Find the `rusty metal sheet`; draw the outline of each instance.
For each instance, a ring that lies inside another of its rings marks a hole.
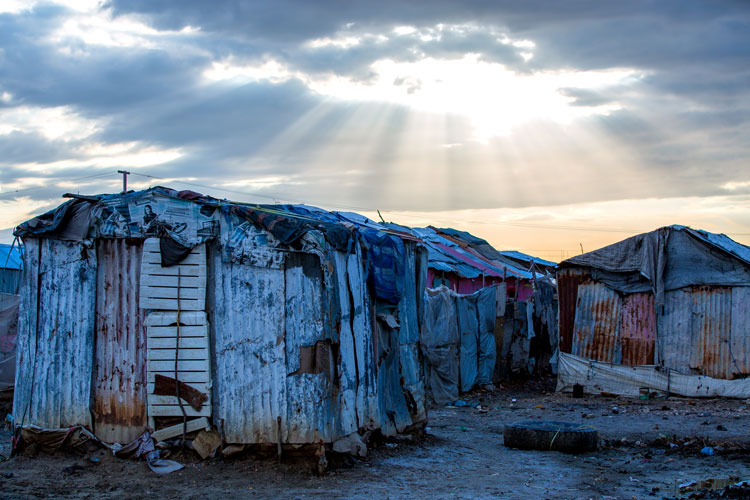
[[[561,352],[571,353],[578,292],[579,285],[590,280],[590,275],[587,271],[577,268],[563,268],[558,270],[556,276],[557,280],[559,317],[559,347]]]
[[[665,310],[663,315],[658,315],[660,355],[664,366],[688,374],[699,374],[716,378],[729,379],[745,374],[742,364],[748,353],[742,350],[747,332],[740,331],[744,318],[743,308],[747,307],[743,300],[744,291],[737,292],[737,296],[733,299],[734,287],[699,286],[670,291],[665,294]],[[731,321],[737,317],[738,324],[734,329]],[[732,337],[735,331],[737,340]]]
[[[147,425],[146,357],[145,311],[139,307],[140,274],[143,240],[101,239],[97,241],[96,320],[94,375],[94,429],[96,436],[106,442],[128,443],[137,438]]]
[[[647,365],[654,364],[654,359],[656,324],[654,296],[651,292],[637,293],[626,295],[622,298],[622,319],[620,331],[620,340],[622,356],[622,364],[629,365]]]
[[[575,320],[573,334],[572,354],[594,360],[620,364],[622,356],[619,339],[622,310],[622,301],[618,293],[601,283],[594,282],[580,285],[578,289]]]
[[[14,399],[14,418],[17,425],[35,425],[47,428],[59,428],[77,425],[91,426],[90,406],[95,323],[96,253],[82,244],[50,239],[27,239],[26,243],[25,278],[28,286],[23,287],[21,315],[19,325],[18,363]]]

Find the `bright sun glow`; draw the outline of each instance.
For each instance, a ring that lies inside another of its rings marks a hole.
[[[277,84],[296,77],[317,94],[348,101],[378,102],[402,105],[416,110],[440,114],[453,114],[467,116],[475,128],[475,137],[480,140],[507,135],[514,126],[537,120],[543,120],[566,124],[577,118],[610,113],[621,108],[616,102],[598,106],[576,106],[573,99],[562,94],[558,89],[569,88],[600,90],[640,78],[639,73],[631,69],[600,71],[543,72],[528,74],[521,74],[511,71],[501,64],[482,61],[478,54],[468,54],[460,59],[443,59],[427,58],[414,62],[401,62],[383,58],[370,65],[374,77],[364,82],[343,76],[318,77],[296,71],[272,59],[258,65],[236,65],[229,61],[215,64],[203,74],[210,81],[231,80],[241,82],[265,80]]]

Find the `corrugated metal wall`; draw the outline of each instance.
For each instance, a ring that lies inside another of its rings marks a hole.
[[[645,365],[654,364],[656,325],[655,302],[653,293],[633,293],[622,297],[622,318],[620,334],[620,338],[622,357],[622,364],[629,365]]]
[[[144,323],[145,310],[139,308],[140,272],[143,248],[141,240],[110,239],[97,241],[97,258],[98,262],[97,283],[95,357],[94,370],[94,430],[97,437],[107,442],[127,443],[138,437],[147,425],[146,402],[146,339]]]
[[[748,287],[716,287],[700,286],[672,291],[665,293],[665,313],[658,316],[661,352],[664,366],[686,373],[695,373],[717,378],[730,379],[750,374],[747,360],[750,355],[749,302],[750,295]]]
[[[334,360],[329,332],[324,331],[323,316],[323,276],[320,258],[315,253],[286,253],[284,278],[286,326],[285,348],[286,352],[287,413],[282,422],[287,432],[286,441],[292,443],[308,443],[322,440],[329,442],[336,433],[339,422],[338,398],[334,398],[334,385],[337,381],[336,366],[338,359]],[[301,367],[302,352],[309,353],[309,366]]]
[[[622,354],[619,341],[620,325],[622,317],[622,301],[617,293],[603,284],[595,282],[579,285],[578,289],[576,311],[573,336],[572,354],[599,361],[620,363],[622,359]]]
[[[225,441],[231,443],[277,443],[277,417],[282,417],[282,440],[286,442],[289,436],[286,430],[287,404],[287,382],[285,343],[285,302],[283,254],[278,253],[260,266],[222,261],[220,250],[210,246],[209,257],[209,320],[214,347],[213,401],[215,422],[223,428]]]
[[[628,365],[658,364],[686,374],[697,374],[724,379],[731,379],[750,375],[750,287],[699,286],[670,291],[665,294],[664,311],[657,314],[653,294],[649,292],[620,295],[603,284],[596,282],[583,282],[576,285],[577,307],[574,321],[571,353],[593,360]],[[564,270],[558,282],[560,289],[560,327],[563,328],[563,296],[568,304],[576,278]]]
[[[623,296],[602,283],[596,282],[585,282],[578,285],[571,353],[593,360],[629,365],[654,364],[656,322],[653,293],[636,293]],[[571,295],[567,289],[566,294]]]
[[[590,275],[583,270],[576,268],[564,268],[558,270],[556,275],[557,281],[558,299],[559,315],[559,347],[562,352],[571,353],[578,291],[578,286],[583,283],[590,280]]]
[[[60,428],[79,424],[91,426],[90,409],[94,335],[95,327],[96,252],[80,244],[48,239],[26,239],[25,281],[29,285],[23,287],[21,315],[19,325],[18,361],[14,402],[14,420],[19,425],[36,425],[49,428]]]

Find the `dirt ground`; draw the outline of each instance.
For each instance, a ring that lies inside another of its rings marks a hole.
[[[677,485],[712,478],[738,480],[750,479],[750,400],[691,400],[679,398],[648,400],[586,396],[580,399],[552,392],[552,381],[505,385],[493,392],[470,395],[482,408],[432,408],[424,441],[392,440],[371,451],[365,459],[332,458],[333,466],[325,476],[316,476],[308,464],[277,463],[248,458],[202,461],[190,456],[170,456],[186,465],[183,470],[161,477],[150,471],[143,461],[120,460],[101,450],[82,457],[67,455],[20,457],[0,463],[0,498],[205,498],[219,495],[223,498],[417,498],[606,499],[711,497],[719,493],[678,493]],[[599,451],[576,455],[553,452],[514,450],[503,446],[503,425],[524,420],[550,420],[582,423],[599,428],[601,439]],[[0,455],[9,456],[8,432],[1,435]],[[709,457],[700,452],[706,446],[711,446],[715,454]],[[100,459],[97,465],[88,460],[92,455]]]

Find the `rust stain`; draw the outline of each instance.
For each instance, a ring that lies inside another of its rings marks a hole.
[[[578,286],[589,281],[590,281],[590,274],[586,271],[576,268],[564,268],[558,270],[557,275],[559,318],[559,347],[562,352],[571,353],[573,338],[575,315],[578,292]]]
[[[621,330],[620,335],[622,358],[622,364],[629,365],[645,365],[654,363],[656,320],[654,296],[649,292],[628,294],[623,297]]]
[[[98,261],[94,385],[94,408],[95,430],[98,437],[108,442],[129,442],[136,438],[146,425],[146,337],[143,323],[145,318],[144,311],[139,308],[140,266],[142,247],[125,240],[98,240],[97,245],[97,257]]]

